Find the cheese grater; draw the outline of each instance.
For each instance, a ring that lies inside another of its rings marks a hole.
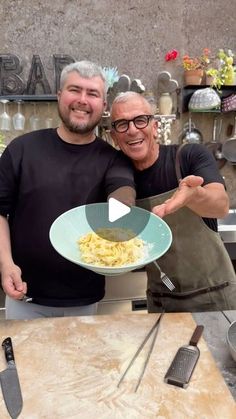
[[[165,376],[164,380],[166,383],[174,385],[179,387],[186,388],[189,382],[200,355],[200,351],[197,344],[202,334],[204,327],[200,325],[196,327],[194,332],[190,340],[189,345],[186,345],[179,348]]]

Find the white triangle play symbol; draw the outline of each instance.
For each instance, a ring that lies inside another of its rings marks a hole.
[[[109,222],[113,222],[117,220],[127,214],[131,211],[130,207],[113,198],[109,198],[108,203],[108,214]]]

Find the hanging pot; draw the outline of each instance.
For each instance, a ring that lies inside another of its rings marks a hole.
[[[234,121],[234,129],[233,136],[227,140],[225,142],[222,147],[222,151],[223,155],[226,159],[226,160],[230,162],[231,164],[236,165],[236,116],[235,114]]]
[[[191,115],[189,113],[189,120],[184,126],[183,132],[181,138],[181,143],[197,143],[199,144],[203,142],[203,137],[201,132],[197,129],[196,129],[194,124],[191,119]]]

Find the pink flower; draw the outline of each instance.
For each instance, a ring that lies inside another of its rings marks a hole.
[[[175,59],[178,57],[179,53],[177,50],[173,49],[173,50],[167,52],[167,54],[165,56],[165,61],[177,60]]]

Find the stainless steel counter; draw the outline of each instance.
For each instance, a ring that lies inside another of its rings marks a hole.
[[[223,312],[193,313],[193,317],[198,324],[202,324],[205,326],[204,330],[203,335],[210,351],[212,354],[221,373],[224,378],[226,383],[234,398],[236,401],[236,363],[231,356],[227,343],[226,338],[227,331],[230,325],[230,323],[236,320],[236,311],[225,311]]]
[[[120,312],[128,312],[144,310],[146,311],[146,297],[147,279],[147,275],[145,271],[136,271],[118,276],[114,276],[106,277],[106,291],[104,299],[99,302],[98,310],[98,314],[111,314]]]

